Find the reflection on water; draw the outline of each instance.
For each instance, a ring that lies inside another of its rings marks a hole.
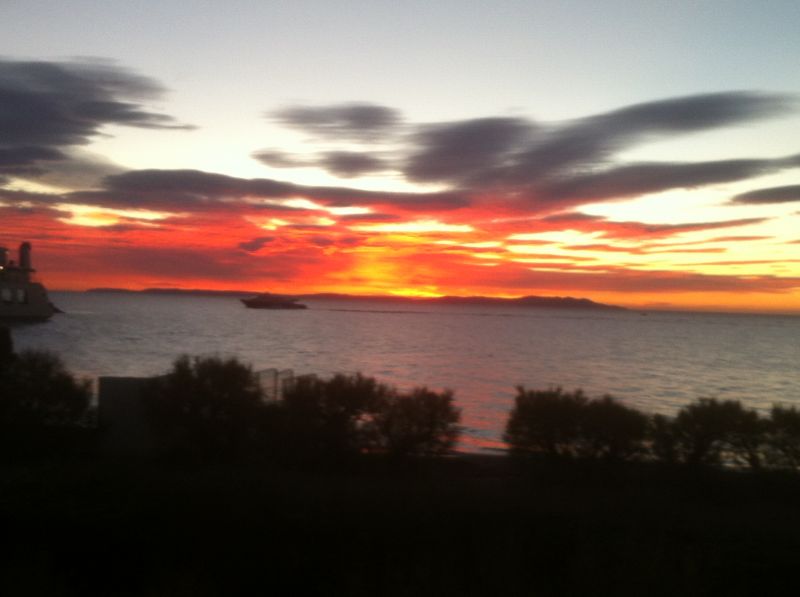
[[[742,400],[753,407],[768,408],[776,401],[800,401],[800,317],[679,313],[580,311],[503,307],[402,304],[378,302],[306,301],[309,310],[246,310],[237,299],[151,295],[52,293],[54,302],[67,313],[45,324],[15,327],[13,334],[18,348],[46,348],[59,352],[72,370],[88,375],[149,375],[164,372],[181,353],[235,355],[257,368],[292,368],[298,373],[362,372],[401,387],[420,385],[454,389],[466,429],[465,449],[501,447],[502,428],[512,404],[516,384],[538,389],[558,385],[570,389],[581,387],[591,396],[610,393],[646,411],[667,413],[700,396]]]

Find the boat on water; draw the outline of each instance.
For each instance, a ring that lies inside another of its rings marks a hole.
[[[9,250],[0,246],[0,321],[42,321],[46,320],[59,311],[50,301],[45,288],[34,276],[36,270],[32,268],[31,255],[31,243],[23,242],[19,248],[19,257],[17,262],[9,259]]]
[[[267,293],[262,293],[253,297],[240,299],[245,306],[249,308],[260,309],[307,309],[307,306],[298,302],[298,299],[290,296]]]

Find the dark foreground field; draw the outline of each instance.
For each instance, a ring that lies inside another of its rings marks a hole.
[[[795,593],[800,552],[800,484],[794,477],[713,471],[690,473],[650,467],[610,470],[566,468],[520,472],[503,458],[461,457],[402,469],[367,462],[338,472],[287,472],[252,466],[187,469],[77,464],[4,467],[0,473],[0,595],[217,595],[256,594],[371,595],[759,595]]]

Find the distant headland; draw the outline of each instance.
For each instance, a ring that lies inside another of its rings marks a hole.
[[[614,310],[625,311],[624,307],[600,303],[585,298],[534,296],[525,296],[514,298],[505,298],[477,296],[414,297],[390,295],[355,295],[340,293],[312,293],[308,294],[292,294],[299,300],[318,300],[377,301],[397,303],[496,306],[512,306],[538,308]],[[151,294],[241,298],[258,294],[252,291],[236,290],[150,288],[139,290],[133,290],[113,288],[94,288],[86,291],[92,293]]]

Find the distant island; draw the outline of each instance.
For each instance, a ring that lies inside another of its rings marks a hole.
[[[290,296],[299,300],[315,300],[377,301],[410,304],[434,304],[496,306],[511,306],[539,308],[613,310],[624,311],[624,307],[600,303],[584,298],[562,297],[526,296],[514,298],[505,298],[477,296],[412,297],[389,295],[354,295],[339,293],[313,293],[309,294],[294,294]],[[180,295],[240,298],[259,294],[253,291],[237,290],[178,289],[166,288],[149,288],[141,290],[133,290],[114,288],[94,288],[86,291],[93,293],[106,293]]]

